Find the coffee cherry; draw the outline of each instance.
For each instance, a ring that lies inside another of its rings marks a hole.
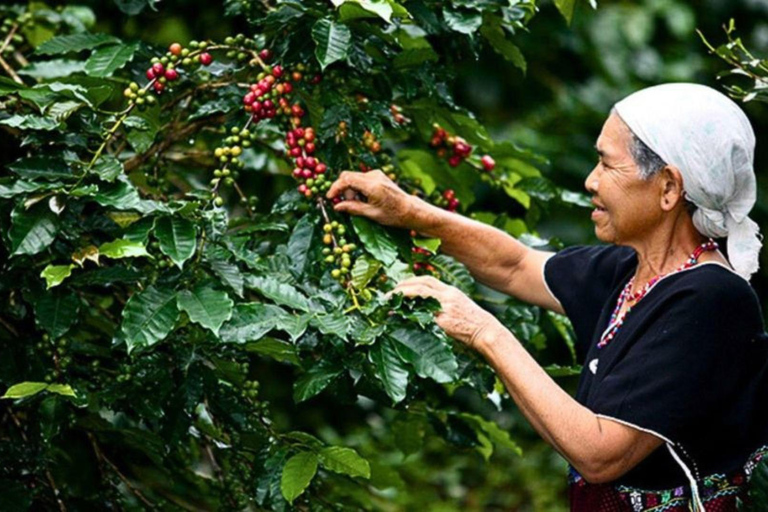
[[[201,64],[205,66],[206,66],[210,65],[213,61],[213,57],[209,53],[205,52],[199,55],[199,59]]]
[[[495,167],[495,162],[493,158],[489,155],[485,155],[481,158],[481,162],[485,170],[489,172],[493,170]]]
[[[182,46],[178,43],[174,43],[170,45],[169,50],[172,55],[178,56],[181,54],[182,50]]]
[[[165,72],[165,78],[169,81],[173,81],[177,80],[179,76],[177,71],[174,69],[167,69]]]
[[[259,52],[259,56],[262,61],[266,62],[270,60],[272,56],[272,52],[268,49],[264,49]]]

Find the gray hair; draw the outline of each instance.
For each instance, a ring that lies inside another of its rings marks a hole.
[[[625,124],[630,135],[629,149],[632,156],[633,160],[638,167],[638,174],[639,178],[646,181],[650,179],[663,169],[667,164],[662,158],[639,138],[635,134],[629,127]],[[684,194],[684,203],[688,213],[692,216],[696,209],[695,205],[687,199]],[[615,107],[611,109],[611,114],[619,115]]]

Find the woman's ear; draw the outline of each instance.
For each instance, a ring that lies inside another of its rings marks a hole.
[[[661,208],[665,211],[670,211],[679,205],[684,205],[684,196],[683,179],[682,175],[676,166],[668,165],[659,171],[659,176],[661,188]]]

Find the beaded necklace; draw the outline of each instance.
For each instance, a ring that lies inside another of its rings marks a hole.
[[[634,305],[638,303],[659,280],[673,274],[692,267],[698,263],[698,259],[704,251],[712,251],[718,249],[718,244],[711,239],[697,247],[694,251],[682,265],[676,269],[665,274],[659,274],[652,278],[645,286],[635,293],[631,293],[632,288],[634,281],[634,275],[625,286],[618,298],[617,304],[610,318],[609,327],[603,334],[597,345],[598,348],[602,348],[609,344],[614,338],[616,334]],[[621,309],[625,302],[631,302],[623,314],[619,315]]]

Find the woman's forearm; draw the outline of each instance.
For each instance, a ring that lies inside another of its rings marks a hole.
[[[593,412],[580,404],[555,383],[508,330],[497,328],[481,335],[477,343],[478,350],[495,370],[521,411],[537,432],[575,467],[581,474],[594,474],[609,457],[603,444],[600,420]]]
[[[528,248],[511,236],[498,229],[480,222],[472,220],[459,214],[447,211],[415,198],[418,203],[413,206],[411,227],[424,236],[442,239],[441,251],[455,258],[466,266],[472,275],[480,282],[496,289],[508,284],[510,276],[519,262],[523,259]]]

